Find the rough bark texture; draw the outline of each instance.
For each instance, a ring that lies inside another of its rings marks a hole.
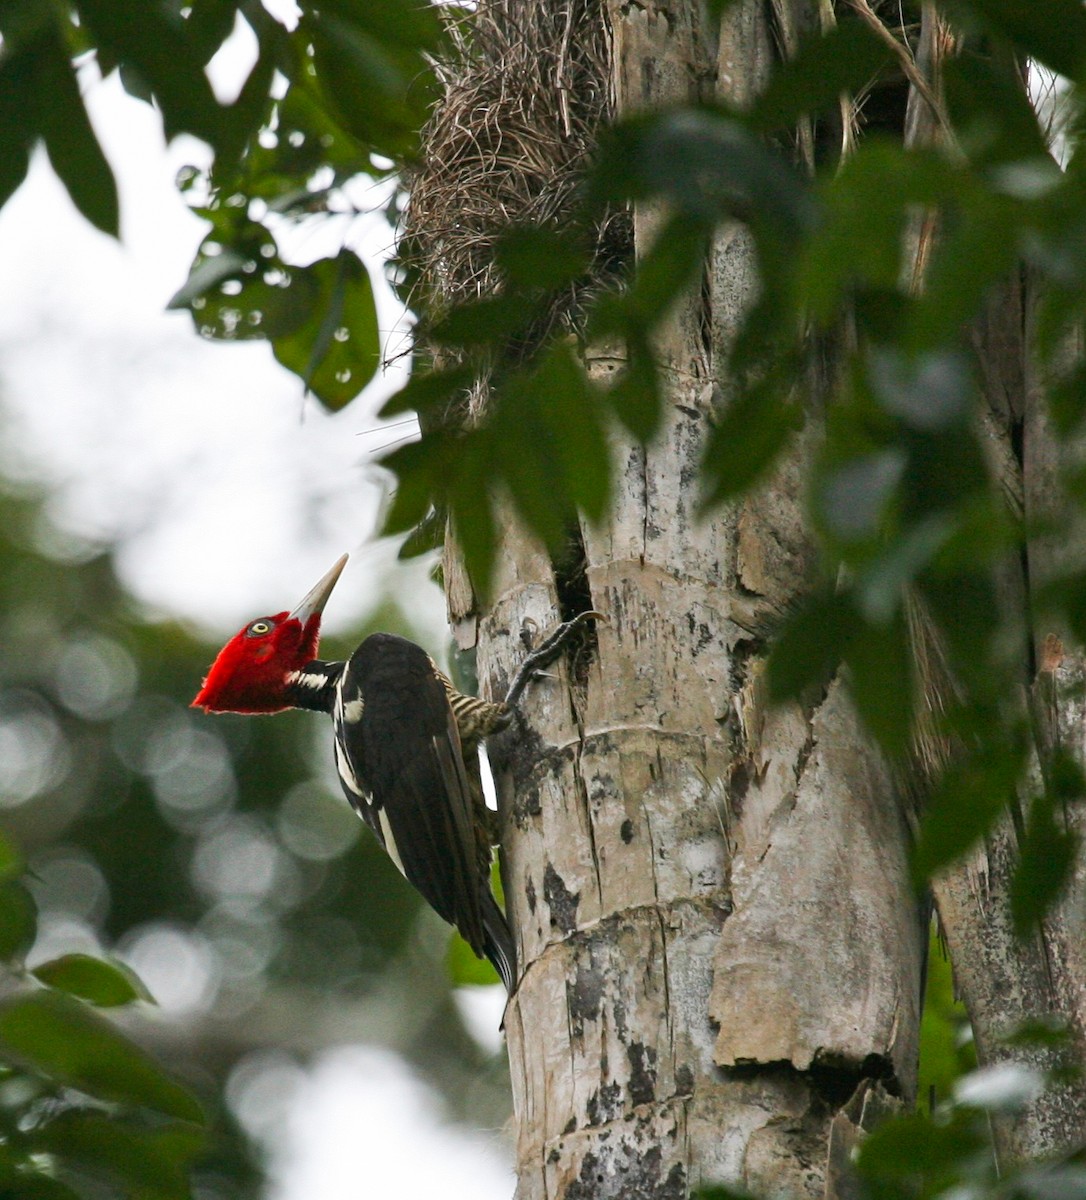
[[[1074,524],[1060,482],[1064,459],[1049,422],[1043,384],[1032,365],[1031,330],[1032,279],[1023,273],[995,291],[972,333],[983,403],[980,418],[990,468],[1013,515],[1036,529],[1059,528],[1058,536],[1034,536],[1023,561],[1005,561],[996,573],[1008,630],[1019,630],[1020,640],[1008,649],[1019,660],[1022,704],[1032,712],[1037,743],[1034,776],[1023,790],[1022,813],[1027,818],[1030,797],[1057,746],[1069,750],[1080,764],[1086,761],[1086,707],[1083,703],[1086,663],[1081,648],[1071,649],[1064,630],[1044,624],[1033,599],[1059,575],[1083,563],[1086,528]],[[1010,889],[1018,851],[1017,825],[1008,816],[973,850],[933,880],[933,893],[952,961],[956,987],[969,1012],[981,1065],[1013,1059],[1043,1072],[1086,1061],[1086,864],[1080,856],[1068,895],[1043,924],[1024,939],[1015,935],[1010,912]],[[1065,1153],[1086,1141],[1086,1091],[1080,1086],[1048,1087],[1018,1115],[995,1117],[992,1127],[999,1157],[1007,1164]],[[941,61],[957,49],[947,27],[930,4],[924,8],[918,61],[938,93]],[[1071,1047],[1055,1051],[1011,1046],[1005,1039],[1030,1021],[1055,1019],[1070,1031]],[[906,123],[906,144],[921,145],[942,138],[936,114],[912,93]],[[920,287],[933,233],[930,220],[917,224],[913,278]],[[1067,346],[1068,361],[1081,354],[1082,346]]]
[[[905,867],[905,829],[885,768],[863,739],[840,679],[804,707],[769,708],[762,684],[766,633],[811,579],[814,557],[802,516],[802,476],[818,437],[817,413],[774,478],[747,501],[702,523],[694,519],[696,468],[712,414],[729,390],[717,367],[757,283],[749,241],[737,228],[720,233],[703,293],[679,307],[658,340],[669,395],[662,429],[650,447],[616,441],[617,495],[605,524],[584,530],[571,558],[584,579],[566,577],[510,522],[491,609],[479,624],[479,679],[497,695],[522,654],[520,631],[550,627],[578,588],[609,618],[578,677],[537,685],[527,704],[531,732],[494,749],[497,783],[506,807],[505,889],[525,973],[506,1015],[518,1137],[519,1200],[672,1200],[702,1182],[725,1180],[780,1198],[846,1195],[848,1150],[875,1110],[895,1104],[876,1079],[906,1097],[914,1091],[923,937]],[[764,82],[774,41],[766,11],[751,2],[733,9],[716,44],[698,26],[698,4],[651,4],[610,8],[619,112],[722,91],[741,102]],[[587,366],[599,378],[622,366],[620,351],[597,347]],[[470,593],[450,592],[450,615],[461,630],[472,629]],[[638,252],[650,244],[658,213],[634,215]],[[803,5],[778,5],[796,27],[812,15]]]
[[[707,428],[730,391],[721,369],[735,326],[758,288],[750,243],[742,229],[724,228],[716,240],[703,288],[675,311],[658,338],[668,393],[662,429],[649,447],[615,440],[617,496],[604,524],[579,530],[560,568],[508,519],[490,611],[481,617],[452,543],[446,549],[450,616],[462,646],[477,644],[483,690],[499,696],[523,654],[522,640],[588,602],[609,618],[581,658],[529,692],[526,725],[492,749],[503,814],[506,895],[524,974],[506,1017],[517,1129],[518,1200],[680,1200],[697,1183],[723,1180],[771,1197],[851,1198],[850,1152],[881,1115],[913,1097],[925,933],[907,872],[907,827],[888,772],[858,725],[841,676],[801,704],[769,708],[763,678],[766,636],[813,576],[814,554],[803,519],[803,478],[820,436],[819,378],[808,381],[815,403],[783,464],[755,495],[699,524],[694,515],[696,473]],[[1030,942],[1015,942],[1006,914],[1015,833],[1008,822],[975,855],[946,872],[936,886],[940,913],[983,1061],[1006,1054],[999,1035],[1023,1017],[1051,1011],[1084,1030],[1084,869],[1066,906]],[[831,9],[815,0],[746,1],[730,8],[719,39],[705,34],[695,0],[613,3],[608,8],[618,113],[717,93],[743,104],[763,85],[771,59]],[[984,426],[1011,501],[1043,514],[1060,505],[1056,463],[1036,389],[1027,387],[1022,294],[1010,288],[976,332],[989,406]],[[1085,657],[1053,631],[1037,629],[1042,671],[1034,685],[1023,656],[1022,686],[1044,713],[1041,753],[1057,742],[1086,757]],[[1083,1137],[1082,1094],[1057,1093],[1015,1123],[996,1127],[1003,1153],[1017,1157],[1064,1147]],[[952,49],[945,29],[927,5],[917,58],[926,97],[911,95],[903,133],[912,145],[937,136],[938,58]],[[1006,604],[1020,612],[1055,551],[1034,545],[1026,578],[1019,563],[1004,570]],[[918,218],[910,283],[920,288],[935,229]],[[622,368],[621,349],[594,347],[586,366],[599,379]],[[649,246],[660,214],[647,209],[634,214],[636,250]],[[798,158],[812,161],[811,131],[798,130]],[[539,6],[502,1],[527,22]],[[850,140],[850,114],[843,113],[842,146]]]

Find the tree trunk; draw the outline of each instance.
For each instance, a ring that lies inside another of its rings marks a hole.
[[[699,523],[693,482],[714,407],[727,401],[728,383],[718,373],[735,327],[757,286],[750,243],[738,227],[720,233],[705,286],[667,321],[657,346],[668,389],[663,428],[649,447],[615,439],[617,494],[606,523],[581,529],[572,578],[508,521],[490,610],[479,624],[479,678],[496,695],[522,655],[521,630],[548,628],[586,583],[592,606],[608,615],[590,659],[570,677],[535,687],[525,704],[531,732],[492,754],[503,805],[506,894],[524,973],[506,1019],[514,1094],[520,1200],[682,1197],[702,1182],[727,1181],[773,1196],[834,1196],[857,1131],[896,1097],[914,1094],[924,935],[906,868],[906,828],[886,769],[863,737],[840,678],[804,705],[770,709],[763,684],[765,635],[812,578],[814,557],[802,514],[802,478],[819,435],[816,411],[773,479],[745,502]],[[700,4],[682,5],[613,6],[609,11],[618,113],[721,92],[740,102],[757,91],[768,71],[773,36],[761,4],[732,9],[718,42],[699,26]],[[447,563],[451,618],[470,638],[472,600],[451,548]],[[585,365],[599,379],[622,367],[621,350],[598,346]],[[636,252],[650,245],[658,214],[635,213]],[[785,41],[811,13],[796,9]]]
[[[523,638],[589,604],[607,615],[592,647],[526,696],[526,725],[491,751],[504,819],[503,870],[523,975],[506,1017],[517,1131],[518,1200],[682,1200],[698,1184],[725,1181],[771,1197],[845,1197],[853,1145],[882,1114],[914,1099],[926,927],[907,872],[908,832],[897,785],[858,724],[841,674],[803,702],[771,708],[764,687],[765,645],[780,617],[813,581],[816,557],[804,516],[804,488],[832,381],[812,366],[806,424],[773,476],[743,501],[698,522],[694,487],[707,429],[729,396],[726,350],[758,284],[750,243],[743,229],[728,226],[718,234],[702,287],[673,313],[657,337],[667,396],[662,428],[649,446],[614,438],[616,494],[606,521],[581,527],[558,565],[507,515],[490,609],[481,615],[451,540],[445,554],[450,616],[462,646],[477,646],[483,692],[499,696],[523,655]],[[718,36],[704,27],[698,0],[612,2],[606,12],[616,113],[719,95],[742,105],[763,86],[775,52],[791,53],[802,30],[833,18],[825,0],[746,0],[729,8]],[[1029,944],[1015,942],[1006,913],[1014,836],[1008,824],[980,854],[948,870],[936,884],[941,916],[984,1061],[1002,1056],[1001,1027],[1044,1006],[1082,1030],[1082,932],[1063,911]],[[1007,360],[988,378],[992,451],[1023,490],[1018,432],[1040,457],[1023,485],[1030,504],[1053,502],[1039,407],[1028,407]],[[1081,1093],[998,1128],[1001,1149],[1012,1157],[1064,1147],[1082,1136]],[[1044,679],[1048,737],[1083,754],[1082,719],[1053,681],[1058,669],[1081,681],[1083,656],[1049,657]],[[926,5],[917,66],[933,89],[949,41]],[[936,135],[930,89],[911,95],[902,135],[914,144]],[[511,22],[562,21],[563,5],[501,0]],[[586,354],[586,370],[600,381],[622,369],[623,348],[597,345]],[[661,214],[645,206],[634,213],[635,252],[649,248]],[[983,354],[1015,324],[1006,303],[978,336]],[[914,279],[920,287],[932,228],[916,227]],[[1006,599],[1024,614],[1028,582],[1008,569]],[[551,82],[555,110],[566,115],[572,94],[559,66]],[[1024,380],[1025,343],[1001,340]],[[807,127],[797,132],[798,155],[810,164],[814,145]],[[1018,395],[1018,416],[996,403],[996,395]]]

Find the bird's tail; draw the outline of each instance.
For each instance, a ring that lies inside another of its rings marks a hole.
[[[484,953],[499,974],[508,994],[512,995],[517,983],[517,965],[515,944],[505,916],[488,887],[482,894],[482,917],[484,929]]]

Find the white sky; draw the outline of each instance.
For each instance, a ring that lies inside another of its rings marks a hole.
[[[329,605],[328,626],[348,624],[374,603],[394,572],[396,591],[440,645],[443,609],[437,590],[423,586],[424,565],[393,566],[394,548],[371,541],[382,491],[372,455],[406,430],[376,430],[373,412],[398,379],[392,374],[334,418],[303,396],[300,382],[276,364],[266,343],[212,344],[196,337],[188,313],[165,313],[167,300],[184,281],[205,226],[182,203],[173,182],[177,168],[202,156],[203,146],[180,138],[164,155],[158,118],[147,106],[127,98],[113,79],[90,90],[95,123],[121,184],[123,240],[120,246],[81,220],[39,153],[30,179],[0,214],[0,388],[23,462],[5,464],[47,481],[56,491],[50,510],[63,526],[88,536],[121,541],[120,566],[125,581],[151,608],[188,618],[210,630],[228,632],[258,613],[292,605],[345,549],[354,557]],[[355,248],[376,254],[390,238],[382,222],[343,220],[322,235],[304,235],[302,252],[312,257],[337,249],[344,234]],[[379,317],[387,348],[401,349],[404,336],[394,301],[386,293]]]
[[[91,112],[121,187],[123,238],[121,246],[83,222],[39,154],[29,180],[0,214],[0,396],[8,424],[3,467],[51,487],[50,515],[71,532],[121,543],[119,562],[125,584],[148,606],[226,635],[252,616],[292,605],[345,549],[353,558],[326,611],[328,627],[351,623],[391,585],[434,649],[444,644],[443,603],[421,565],[392,565],[394,550],[370,542],[381,492],[371,472],[372,451],[403,431],[370,433],[378,400],[364,397],[333,418],[302,397],[300,383],[276,364],[264,343],[215,345],[198,339],[187,314],[164,312],[168,299],[184,280],[203,231],[173,188],[176,169],[200,156],[201,146],[178,142],[165,153],[155,113],[109,82],[89,89]],[[375,1048],[341,1047],[292,1078],[276,1122],[261,1131],[273,1147],[273,1200],[363,1200],[375,1197],[507,1200],[513,1189],[507,1142],[497,1132],[473,1133],[446,1125],[435,1098],[397,1057]],[[350,228],[351,245],[376,252],[388,242],[387,230],[361,221]],[[493,1029],[497,1008],[485,994],[468,998],[470,1024]],[[389,301],[378,310],[393,351],[402,345],[396,310]]]

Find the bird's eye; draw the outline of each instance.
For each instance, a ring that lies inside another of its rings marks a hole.
[[[250,624],[246,631],[246,636],[253,637],[258,637],[270,633],[273,627],[271,622],[266,619],[258,619]]]

